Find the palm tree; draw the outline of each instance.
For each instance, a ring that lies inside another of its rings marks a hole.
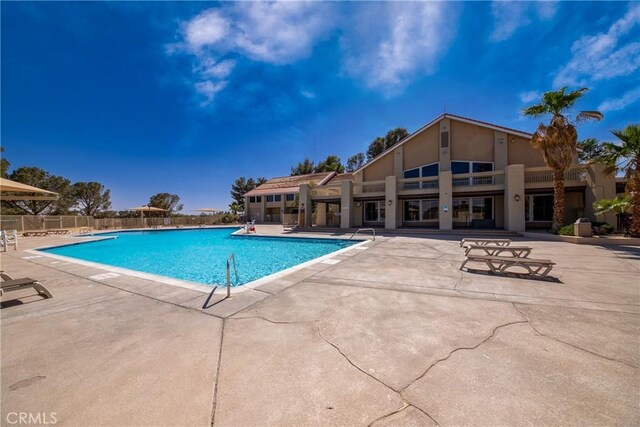
[[[630,124],[622,130],[613,130],[612,133],[623,143],[620,145],[608,142],[603,144],[605,153],[600,160],[606,165],[605,172],[611,173],[622,172],[627,179],[627,191],[631,194],[632,204],[631,210],[632,218],[632,222],[629,231],[630,235],[636,237],[640,236],[640,124]]]
[[[617,228],[622,228],[627,235],[628,231],[628,220],[632,206],[631,196],[625,194],[625,195],[615,197],[614,199],[602,199],[595,202],[593,204],[594,211],[596,215],[599,215],[611,212],[615,213],[618,221]]]
[[[554,203],[554,209],[552,231],[556,233],[564,224],[564,177],[566,169],[570,167],[576,154],[577,135],[576,128],[566,113],[589,89],[583,88],[569,92],[564,87],[557,91],[550,91],[543,94],[541,102],[524,109],[522,113],[526,116],[537,117],[551,115],[551,119],[548,126],[541,123],[532,137],[531,145],[535,148],[541,150],[546,165],[553,169]],[[600,120],[604,117],[599,111],[580,111],[575,118],[575,121],[591,120]]]

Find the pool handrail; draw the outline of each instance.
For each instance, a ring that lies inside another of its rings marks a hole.
[[[226,263],[227,293],[227,297],[230,297],[231,291],[231,268],[230,270],[231,261],[233,261],[233,266],[235,274],[236,279],[236,283],[239,279],[239,276],[237,270],[236,262],[234,253],[230,253],[232,254],[227,258]]]
[[[371,231],[373,235],[373,241],[375,241],[376,236],[374,228],[361,228],[357,230],[356,230],[349,239],[350,240],[358,234],[359,232],[364,231]]]

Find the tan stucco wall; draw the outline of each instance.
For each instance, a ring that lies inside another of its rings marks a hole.
[[[508,135],[508,164],[524,164],[525,168],[546,166],[543,159],[540,151],[532,147],[529,140],[511,135]]]
[[[490,162],[494,162],[494,131],[490,129],[467,123],[457,121],[453,119],[451,121],[451,160],[485,161]]]
[[[438,162],[439,156],[439,130],[437,126],[432,126],[403,145],[403,170],[410,169],[428,164]]]
[[[371,181],[384,180],[388,176],[394,175],[394,152],[390,150],[390,152],[363,170],[364,176],[364,181]]]

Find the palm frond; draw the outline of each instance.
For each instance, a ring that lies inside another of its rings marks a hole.
[[[582,111],[576,116],[576,120],[579,121],[595,120],[599,121],[603,119],[605,117],[604,116],[601,112],[597,111]]]

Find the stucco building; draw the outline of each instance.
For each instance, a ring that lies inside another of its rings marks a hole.
[[[451,114],[442,114],[356,171],[352,174],[315,174],[271,180],[246,195],[247,214],[260,222],[276,218],[278,214],[294,213],[306,224],[347,228],[367,226],[390,229],[411,227],[434,228],[444,230],[469,227],[502,229],[516,231],[539,228],[550,228],[553,210],[552,172],[545,165],[541,152],[530,146],[531,134],[517,130]],[[578,164],[577,160],[565,173],[565,223],[570,223],[579,217],[588,217],[592,220],[605,220],[615,225],[614,215],[596,218],[591,207],[594,200],[616,197],[616,178],[602,174],[602,166]],[[294,194],[288,198],[303,210],[290,208],[283,197],[276,201],[276,194]],[[284,192],[278,180],[291,179]],[[273,198],[257,200],[257,196]]]

